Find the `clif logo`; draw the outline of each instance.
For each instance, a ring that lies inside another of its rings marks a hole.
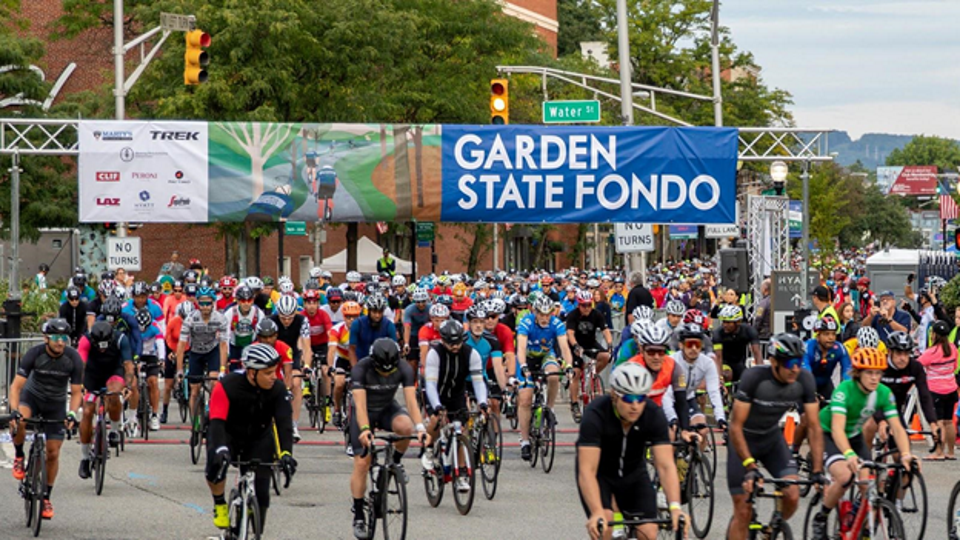
[[[96,204],[99,206],[120,206],[120,198],[114,198],[98,197],[96,200]]]
[[[120,172],[116,171],[98,171],[96,174],[96,182],[116,182],[120,181]]]
[[[184,208],[190,206],[190,199],[185,197],[172,196],[168,204],[168,208]]]

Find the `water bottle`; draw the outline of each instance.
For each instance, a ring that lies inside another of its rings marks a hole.
[[[542,417],[542,407],[537,407],[534,411],[534,429],[540,429]]]
[[[452,481],[452,469],[448,455],[448,445],[445,437],[442,433],[438,446],[438,452],[439,450],[444,476],[444,482],[446,483]]]

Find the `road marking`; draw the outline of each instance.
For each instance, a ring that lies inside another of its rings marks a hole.
[[[191,503],[183,503],[183,506],[190,509],[197,511],[200,514],[206,514],[206,512],[204,508],[198,505]]]

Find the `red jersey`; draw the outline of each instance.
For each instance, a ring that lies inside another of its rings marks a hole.
[[[276,372],[278,380],[283,380],[283,368],[285,365],[289,365],[293,363],[293,351],[288,345],[278,338],[273,346],[281,358],[281,362],[277,365]]]
[[[452,288],[449,286],[445,287],[439,286],[441,285],[436,285],[430,292],[435,296],[448,295],[452,296],[453,294]]]
[[[323,310],[317,309],[316,313],[311,316],[304,310],[303,314],[307,319],[309,325],[310,341],[312,347],[321,346],[325,348],[329,341],[328,332],[333,328],[333,324],[328,314]]]
[[[513,333],[508,326],[507,326],[501,322],[498,323],[493,332],[500,344],[501,350],[504,354],[515,353],[514,337]]]
[[[235,299],[231,296],[227,297],[228,296],[222,296],[216,300],[216,309],[219,311],[224,312],[227,308],[235,303]]]
[[[174,315],[173,317],[167,320],[166,327],[165,341],[167,346],[167,351],[175,352],[179,342],[182,324],[182,319],[178,316]],[[190,346],[189,342],[186,342],[186,350],[189,350]]]
[[[441,337],[438,330],[434,328],[432,322],[429,322],[420,328],[418,335],[418,342],[422,348],[423,345],[431,345],[435,341],[440,341]]]

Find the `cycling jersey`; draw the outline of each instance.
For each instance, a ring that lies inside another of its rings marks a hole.
[[[847,437],[851,438],[861,434],[863,424],[877,411],[882,411],[887,419],[899,416],[891,389],[882,383],[872,392],[868,393],[864,392],[859,382],[853,378],[839,384],[831,397],[830,406],[820,411],[820,423],[824,433],[832,433],[831,421],[834,413],[844,414],[846,418],[844,431]]]
[[[429,405],[434,411],[443,404],[451,413],[464,411],[466,407],[465,393],[467,379],[471,380],[474,394],[478,403],[487,403],[487,393],[483,375],[483,361],[480,354],[469,345],[464,345],[455,353],[448,350],[443,344],[431,346],[426,356],[425,365],[425,389]]]
[[[654,381],[647,398],[662,406],[663,397],[668,388],[673,387],[678,398],[682,392],[682,398],[686,400],[686,382],[681,380],[681,373],[679,369],[676,369],[674,360],[671,356],[665,355],[660,370],[656,372],[649,368],[645,362],[642,353],[631,358],[629,361],[640,365],[648,369],[654,377]],[[679,415],[682,421],[686,420],[685,412],[681,412]]]
[[[728,333],[724,330],[722,325],[717,327],[714,331],[712,340],[714,351],[722,351],[722,362],[733,369],[734,380],[738,380],[746,368],[746,360],[752,344],[759,344],[759,335],[753,327],[741,322],[738,328],[734,333]]]
[[[933,399],[927,381],[927,375],[922,365],[917,360],[911,359],[903,369],[896,368],[891,360],[880,381],[886,386],[889,387],[901,412],[901,416],[907,404],[909,390],[915,386],[919,396],[919,404],[924,416],[928,423],[934,423],[937,419]]]
[[[182,327],[182,320],[179,316],[175,316],[169,320],[165,330],[165,342],[169,351],[176,351],[180,338]],[[187,343],[185,350],[189,350],[189,343]]]
[[[148,297],[144,307],[147,309],[154,321],[163,324],[165,320],[163,309],[158,303]],[[136,307],[133,299],[127,301],[121,312],[126,313],[136,318],[136,312],[143,308]]]
[[[227,322],[223,315],[216,311],[211,311],[209,320],[204,321],[201,311],[196,310],[188,318],[183,321],[180,334],[180,341],[190,343],[192,353],[207,354],[214,350],[222,343],[227,343]]]
[[[28,349],[21,359],[17,374],[27,379],[21,391],[29,393],[40,401],[65,402],[67,398],[67,389],[69,385],[78,385],[82,383],[83,361],[79,353],[71,347],[66,347],[61,355],[55,357],[51,357],[45,344],[40,344]]]
[[[493,332],[498,342],[503,354],[515,353],[515,346],[513,333],[508,326],[499,321]]]
[[[477,338],[471,331],[467,336],[466,344],[479,354],[483,363],[484,369],[484,377],[488,379],[488,375],[492,375],[493,359],[502,359],[503,355],[500,344],[493,333],[485,332]]]
[[[441,340],[440,334],[438,329],[434,327],[432,322],[429,322],[420,328],[418,335],[418,346],[421,347],[425,345],[429,346]]]
[[[548,356],[553,354],[554,348],[559,338],[566,335],[566,326],[559,318],[552,316],[547,326],[543,327],[537,324],[534,313],[529,313],[521,319],[517,327],[517,336],[527,336],[527,354],[531,356],[540,357]]]
[[[779,433],[780,427],[779,422],[784,414],[795,407],[802,412],[806,404],[817,403],[815,379],[810,372],[801,370],[795,383],[786,384],[776,379],[771,366],[765,365],[746,369],[740,380],[735,399],[751,405],[750,412],[743,425],[744,433],[761,437],[765,437],[777,432],[776,437],[783,440]]]
[[[273,427],[276,423],[276,434],[281,452],[291,453],[293,445],[293,429],[292,410],[288,391],[282,381],[275,381],[272,387],[265,390],[249,382],[245,374],[233,373],[224,376],[219,383],[214,386],[209,402],[209,438],[208,447],[214,451],[220,447],[233,445],[243,448],[254,446],[259,441],[268,440],[272,442],[268,447],[275,448]],[[251,456],[270,460],[273,456]]]
[[[606,394],[593,399],[583,412],[576,447],[593,447],[601,449],[600,461],[597,471],[598,477],[613,478],[648,477],[647,468],[647,447],[670,444],[667,421],[663,412],[659,406],[653,403],[647,402],[643,412],[635,423],[628,430],[624,429],[611,397]]]
[[[239,305],[233,305],[223,314],[227,322],[227,329],[228,341],[231,347],[244,348],[253,342],[256,337],[256,328],[258,324],[265,316],[263,312],[255,305],[251,305],[247,313],[243,314],[240,309]]]
[[[453,303],[450,308],[451,312],[451,317],[461,321],[463,321],[465,312],[473,305],[473,301],[468,297],[465,296],[459,300],[455,298]]]
[[[577,344],[585,349],[594,349],[598,348],[597,332],[607,330],[608,326],[604,317],[599,311],[592,309],[587,315],[583,315],[578,307],[567,315],[566,322],[566,328],[573,330],[575,339]]]
[[[148,356],[160,358],[165,356],[165,347],[163,338],[163,334],[157,322],[153,322],[145,330],[141,332],[142,342],[141,356]]]
[[[711,402],[716,420],[725,420],[724,405],[720,389],[720,381],[715,362],[709,357],[701,353],[693,363],[687,361],[683,356],[683,352],[677,352],[672,355],[675,365],[674,369],[679,371],[680,387],[686,389],[686,398],[688,402],[696,399],[696,391],[702,383],[706,382],[706,389]],[[662,400],[664,412],[669,422],[678,418],[674,408],[675,396],[673,386],[668,386]]]
[[[87,323],[88,307],[86,302],[81,299],[78,303],[76,307],[71,306],[67,301],[60,306],[58,316],[66,320],[71,328],[70,333],[71,343],[75,345],[81,336],[87,330]]]
[[[958,365],[957,358],[957,350],[951,343],[948,347],[951,353],[945,357],[941,346],[931,346],[919,356],[918,361],[926,370],[929,390],[937,394],[955,394],[958,389],[955,374]]]
[[[139,325],[136,320],[135,316],[128,313],[121,312],[120,316],[114,325],[114,330],[124,334],[128,337],[130,346],[134,356],[139,356],[142,346],[142,339]],[[96,317],[96,321],[106,321],[105,317],[101,315]]]
[[[236,304],[233,296],[221,296],[216,300],[215,307],[217,311],[224,312]]]
[[[851,362],[846,350],[843,346],[835,342],[825,354],[816,338],[807,340],[806,347],[806,352],[803,358],[802,365],[803,369],[808,370],[814,375],[818,389],[829,387],[832,391],[832,376],[837,366],[840,365],[842,381],[849,378],[851,367]]]
[[[319,308],[314,315],[310,315],[304,312],[309,328],[310,342],[312,347],[321,347],[325,354],[328,339],[328,333],[333,325],[331,320],[327,314]]]
[[[402,323],[406,326],[410,326],[410,342],[408,344],[412,350],[418,349],[419,341],[419,331],[430,321],[429,312],[429,305],[425,306],[424,309],[420,309],[416,304],[411,304],[404,309],[402,317]]]
[[[349,359],[350,328],[343,321],[333,326],[328,333],[328,343],[335,343],[337,347],[337,356],[342,359],[347,360]]]
[[[373,418],[393,404],[397,391],[401,386],[406,388],[415,386],[415,375],[413,370],[407,362],[399,362],[398,367],[388,373],[377,371],[373,357],[366,357],[361,360],[351,369],[351,389],[356,390],[365,390],[368,417]]]
[[[299,341],[302,338],[309,338],[310,334],[309,325],[307,318],[300,314],[293,315],[293,319],[289,325],[284,325],[281,321],[279,315],[275,314],[269,317],[276,323],[278,330],[278,340],[285,342],[293,351],[294,362],[297,366],[302,358],[303,351],[301,349]]]
[[[374,341],[379,338],[384,337],[397,341],[397,336],[395,324],[385,316],[381,320],[375,327],[369,316],[362,316],[353,322],[350,332],[350,345],[356,347],[356,358],[362,358],[367,356]]]
[[[331,308],[329,304],[325,304],[320,307],[330,318],[332,323],[335,324],[343,322],[344,320],[343,314],[339,308],[335,311]]]

